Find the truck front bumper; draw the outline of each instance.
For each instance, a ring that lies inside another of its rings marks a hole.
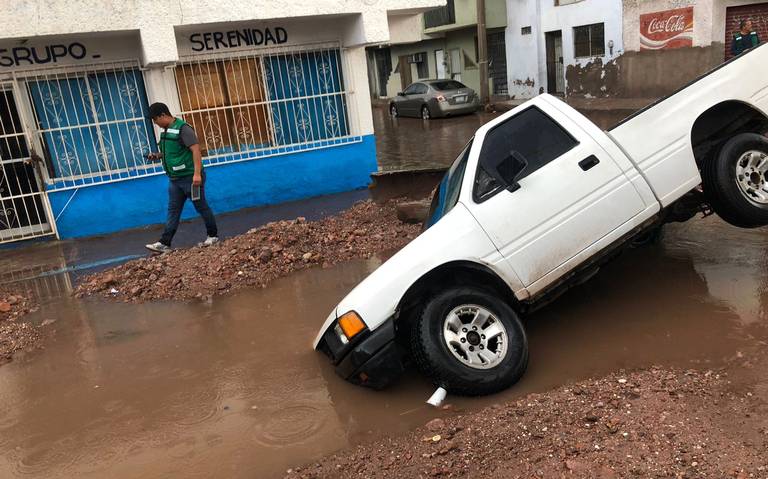
[[[397,380],[402,374],[404,370],[402,354],[395,340],[395,330],[393,320],[389,319],[373,331],[367,329],[360,333],[345,345],[335,332],[335,322],[329,326],[316,348],[329,356],[335,366],[336,373],[344,379],[358,385],[379,389],[383,389]]]

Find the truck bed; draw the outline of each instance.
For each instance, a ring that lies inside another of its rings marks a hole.
[[[701,183],[701,179],[694,155],[691,133],[696,120],[709,109],[726,102],[740,102],[751,106],[764,114],[768,113],[768,66],[768,48],[763,45],[725,63],[693,81],[670,95],[652,104],[629,117],[607,132],[632,161],[649,184],[662,206],[667,206]]]

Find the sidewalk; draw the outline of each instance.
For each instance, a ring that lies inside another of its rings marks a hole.
[[[24,282],[24,287],[30,287],[41,296],[47,296],[46,292],[38,290],[56,288],[71,289],[71,283],[60,287],[54,279],[63,273],[86,274],[150,254],[143,245],[157,241],[163,225],[155,225],[150,227],[125,231],[109,235],[68,240],[43,239],[6,245],[0,248],[0,284]],[[270,222],[302,216],[311,221],[323,218],[349,208],[355,202],[370,198],[367,189],[348,192],[280,204],[242,210],[217,216],[221,239],[241,234]],[[205,230],[200,217],[181,223],[173,244],[173,248],[185,248],[193,246],[205,238]],[[50,279],[50,281],[34,281],[38,279]]]

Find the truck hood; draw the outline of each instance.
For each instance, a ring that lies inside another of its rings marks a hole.
[[[342,300],[328,317],[319,332],[313,344],[316,348],[325,331],[339,316],[351,311],[357,312],[370,330],[374,330],[393,315],[406,291],[420,278],[435,268],[454,261],[469,261],[484,265],[499,273],[500,277],[509,278],[510,271],[503,258],[479,224],[463,204],[459,202],[450,212],[383,264],[360,283]]]

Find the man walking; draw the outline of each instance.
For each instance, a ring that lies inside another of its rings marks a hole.
[[[166,225],[159,242],[146,245],[147,249],[160,253],[170,251],[171,242],[177,230],[182,210],[187,198],[191,199],[196,210],[204,220],[207,232],[207,239],[198,246],[209,246],[219,242],[216,222],[212,211],[206,202],[204,190],[205,174],[203,167],[200,146],[193,128],[182,120],[173,116],[166,105],[162,103],[153,103],[149,108],[149,114],[154,124],[162,129],[159,145],[160,153],[151,153],[147,158],[151,160],[160,160],[169,179],[168,193],[169,201]]]
[[[751,20],[748,19],[740,21],[740,31],[734,34],[731,49],[733,55],[738,56],[748,49],[758,46],[760,42],[758,35],[755,31],[752,30],[752,24]]]

